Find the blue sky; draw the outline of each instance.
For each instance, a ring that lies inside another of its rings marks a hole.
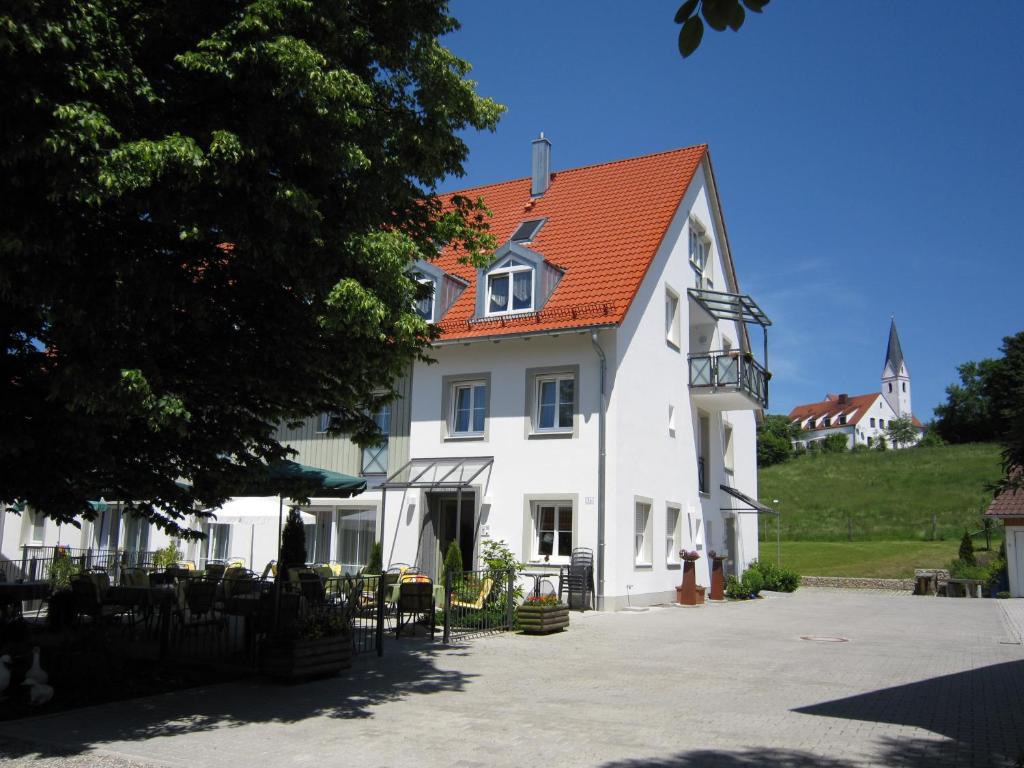
[[[464,27],[444,42],[472,64],[479,91],[509,108],[495,133],[465,135],[471,150],[466,177],[447,181],[446,190],[529,175],[529,142],[542,130],[552,141],[555,170],[707,142],[711,150],[742,290],[755,297],[775,323],[770,332],[771,412],[782,412],[830,392],[864,393],[878,390],[890,319],[894,313],[912,377],[914,412],[927,421],[962,361],[996,355],[1002,337],[1024,330],[1024,44],[1024,3],[993,1],[977,12],[961,3],[864,1],[851,3],[774,0],[761,15],[749,14],[741,32],[707,33],[699,51],[685,62],[676,51],[675,2],[510,2],[459,0],[451,8]]]

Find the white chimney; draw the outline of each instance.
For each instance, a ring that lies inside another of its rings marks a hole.
[[[550,183],[550,168],[551,142],[545,138],[542,131],[539,138],[532,141],[532,173],[531,196],[536,197],[542,196],[548,188]]]

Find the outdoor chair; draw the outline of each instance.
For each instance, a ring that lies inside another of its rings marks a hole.
[[[272,577],[276,578],[277,573],[276,562],[272,560],[267,563],[260,577],[260,581],[266,581]]]
[[[71,586],[74,602],[74,610],[77,621],[86,618],[96,624],[111,623],[127,611],[121,607],[104,605],[101,599],[99,590],[94,579],[90,578],[90,574],[83,574],[71,580]]]
[[[126,569],[122,572],[121,581],[123,586],[148,588],[150,585],[150,574],[143,568],[136,567]]]
[[[433,583],[428,582],[404,582],[399,585],[399,596],[397,605],[396,628],[396,638],[400,636],[402,626],[416,620],[420,616],[428,618],[429,622],[431,638],[435,636],[435,608],[433,594]],[[404,623],[402,617],[407,617]]]
[[[209,581],[217,582],[222,579],[228,567],[224,563],[218,562],[207,562],[205,568],[205,574],[204,578]]]
[[[474,599],[469,600],[467,596],[462,599],[458,598],[457,594],[453,592],[451,602],[451,606],[471,610],[481,610],[493,587],[493,578],[487,577],[480,583],[480,587]]]
[[[187,612],[187,619],[183,612],[181,618],[181,632],[202,627],[220,626],[222,622],[215,617],[215,603],[217,588],[217,583],[201,579],[191,579],[184,586],[185,608]]]
[[[221,582],[224,600],[226,601],[231,598],[250,594],[255,591],[257,584],[257,579],[256,574],[243,567],[232,567],[227,570]]]
[[[569,566],[560,566],[559,579],[559,599],[571,608],[579,608],[584,611],[589,607],[594,607],[593,603],[594,597],[593,550],[581,547],[572,551]]]

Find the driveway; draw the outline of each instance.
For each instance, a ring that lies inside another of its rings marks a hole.
[[[693,609],[666,607],[635,613],[573,615],[569,631],[551,637],[495,636],[450,649],[405,639],[382,660],[361,657],[349,675],[289,688],[253,682],[198,689],[0,725],[0,745],[14,765],[207,766],[490,766],[501,765],[602,766],[612,768],[782,765],[847,766],[1014,766],[1024,755],[1024,601],[918,598],[895,593],[810,589],[750,603],[716,605]],[[35,745],[60,746],[65,758],[40,760]]]

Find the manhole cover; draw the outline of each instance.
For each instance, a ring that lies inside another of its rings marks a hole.
[[[836,643],[841,643],[850,642],[847,638],[832,636],[801,636],[800,639],[813,642]]]

